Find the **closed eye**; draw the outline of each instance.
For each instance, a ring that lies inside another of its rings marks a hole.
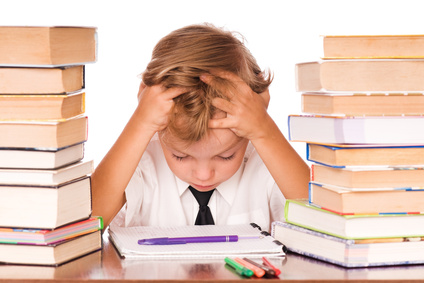
[[[227,161],[228,161],[234,158],[235,157],[235,153],[227,157],[220,156],[221,159]]]
[[[188,157],[186,156],[177,156],[179,155],[172,154],[173,158],[174,158],[178,161],[182,161],[186,158]]]

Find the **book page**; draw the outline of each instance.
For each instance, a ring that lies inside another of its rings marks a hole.
[[[276,240],[270,236],[263,235],[259,229],[254,227],[249,224],[241,225],[216,225],[194,226],[168,227],[154,227],[150,226],[136,227],[122,227],[112,226],[109,231],[112,242],[114,243],[121,255],[128,258],[133,257],[206,257],[215,256],[222,257],[232,255],[263,255],[267,254],[284,255],[284,253],[281,245],[274,242]],[[195,243],[171,245],[139,245],[137,240],[151,238],[170,237],[218,236],[219,235],[238,235],[240,239],[236,242],[200,243]]]

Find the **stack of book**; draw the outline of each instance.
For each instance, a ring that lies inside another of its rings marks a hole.
[[[85,114],[84,72],[85,64],[96,60],[96,28],[80,27],[23,27],[1,26],[0,31],[0,224],[0,262],[20,264],[58,265],[101,248],[101,237],[102,221],[100,217],[91,217],[91,195],[90,176],[93,166],[92,161],[84,161],[84,144],[87,139],[87,118]]]
[[[312,162],[309,200],[287,200],[285,221],[273,224],[274,237],[284,243],[290,250],[348,267],[424,263],[424,126],[424,35],[406,36],[323,36],[324,57],[321,61],[296,64],[297,89],[302,92],[302,110],[305,115],[289,115],[289,140],[307,142],[307,159]]]

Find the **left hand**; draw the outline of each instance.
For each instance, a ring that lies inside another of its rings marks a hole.
[[[209,121],[209,128],[227,128],[232,130],[237,136],[252,140],[267,136],[267,123],[271,119],[267,112],[267,108],[269,103],[270,97],[268,89],[260,94],[254,92],[243,80],[233,73],[225,71],[214,71],[212,75],[207,74],[200,76],[201,80],[215,88],[227,97],[230,101],[220,98],[215,98],[212,102],[213,106],[227,113],[226,118],[216,118]],[[214,82],[213,75],[215,75],[231,82],[233,86],[228,88]]]

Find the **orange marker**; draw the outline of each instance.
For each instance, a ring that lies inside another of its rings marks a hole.
[[[262,269],[240,258],[235,258],[234,260],[245,267],[253,271],[254,275],[257,277],[263,277],[265,275],[265,271]]]
[[[281,271],[269,262],[269,260],[265,257],[261,258],[263,259],[264,266],[265,265],[271,268],[275,271],[275,275],[277,276],[282,273],[281,272]]]

